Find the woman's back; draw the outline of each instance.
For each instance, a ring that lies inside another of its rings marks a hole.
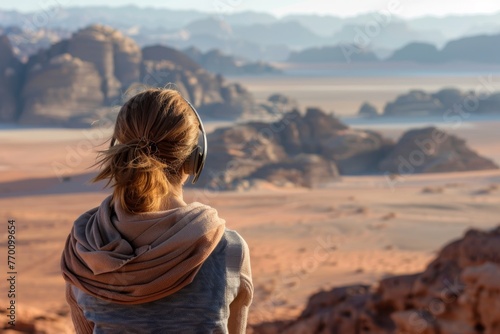
[[[76,302],[82,310],[86,320],[94,323],[94,334],[131,333],[228,333],[228,328],[228,318],[231,322],[229,328],[234,328],[246,323],[246,319],[239,319],[235,316],[230,318],[230,308],[226,300],[235,300],[241,285],[240,280],[241,263],[244,257],[248,257],[247,247],[243,239],[234,231],[226,230],[217,246],[203,264],[191,283],[174,294],[152,302],[135,305],[124,305],[111,303],[86,293],[75,287],[71,288]],[[233,305],[234,310],[244,305]]]

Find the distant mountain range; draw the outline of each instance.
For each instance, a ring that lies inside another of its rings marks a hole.
[[[434,63],[457,62],[464,62],[488,64],[500,64],[500,34],[495,35],[482,35],[462,38],[448,42],[441,50],[433,44],[420,42],[413,42],[395,51],[387,58],[380,59],[373,51],[362,49],[355,45],[341,45],[333,47],[311,48],[292,53],[288,59],[291,62],[315,63],[320,62],[372,62],[376,61],[397,62]]]
[[[370,13],[353,17],[344,18],[328,15],[292,15],[278,18],[266,13],[250,12],[229,13],[208,13],[191,10],[173,10],[158,8],[142,8],[135,6],[112,7],[100,6],[87,7],[64,7],[38,13],[21,13],[14,11],[0,11],[0,25],[7,33],[15,48],[25,53],[33,53],[32,49],[12,41],[12,36],[21,35],[7,27],[16,27],[45,47],[58,38],[67,38],[71,33],[88,25],[98,23],[112,26],[131,37],[141,46],[157,44],[164,44],[180,49],[185,49],[193,46],[204,52],[219,48],[225,54],[250,60],[277,61],[285,61],[294,52],[309,48],[331,47],[339,44],[355,44],[371,25],[377,22],[375,14]],[[440,48],[450,40],[472,35],[500,33],[500,13],[488,15],[454,16],[440,18],[428,17],[409,20],[394,17],[375,34],[369,34],[368,44],[362,46],[371,50],[380,58],[385,58],[395,50],[413,42],[432,44]]]

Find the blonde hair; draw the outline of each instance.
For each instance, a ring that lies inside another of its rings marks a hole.
[[[123,209],[132,214],[141,213],[159,210],[163,198],[170,194],[176,195],[176,189],[180,189],[183,173],[183,165],[197,143],[199,134],[198,127],[198,120],[188,104],[177,91],[169,89],[161,89],[151,88],[132,97],[123,105],[118,113],[110,148],[100,152],[100,159],[95,163],[101,167],[100,173],[91,181],[109,180],[105,186],[113,185],[113,201],[119,201]]]

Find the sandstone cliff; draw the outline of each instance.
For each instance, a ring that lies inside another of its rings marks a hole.
[[[198,108],[200,112],[205,118],[223,119],[254,119],[268,115],[267,107],[256,103],[249,91],[237,83],[225,83],[222,76],[209,73],[182,52],[163,46],[152,46],[141,50],[135,42],[114,29],[100,25],[93,25],[75,32],[70,38],[58,42],[30,57],[23,71],[27,74],[14,77],[21,79],[19,83],[8,82],[0,77],[0,94],[5,97],[0,108],[0,120],[14,120],[19,109],[21,124],[50,125],[85,126],[102,117],[114,118],[112,106],[122,105],[125,96],[124,92],[132,86],[140,90],[147,86],[164,87],[168,85],[172,88],[177,89]],[[7,50],[0,59],[0,69],[9,67],[10,76],[12,71],[10,61],[12,50],[4,40],[0,47]]]
[[[26,75],[27,79],[22,91],[21,98],[24,110],[19,121],[24,124],[41,125],[66,125],[71,118],[84,114],[91,113],[103,104],[105,97],[101,89],[102,81],[96,68],[92,63],[84,61],[67,54],[52,57],[49,62],[42,65],[33,66]]]

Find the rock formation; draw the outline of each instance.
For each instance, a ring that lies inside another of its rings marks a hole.
[[[284,114],[279,120],[270,123],[253,122],[215,130],[208,138],[210,149],[206,169],[200,181],[201,185],[216,189],[238,189],[242,183],[247,184],[257,179],[262,179],[281,186],[289,184],[311,187],[326,183],[337,179],[339,174],[358,174],[376,171],[378,162],[384,157],[392,143],[375,132],[349,129],[334,117],[314,108],[309,108],[303,116],[296,110]],[[276,95],[273,100],[279,99]]]
[[[100,25],[93,25],[76,32],[70,38],[54,44],[48,49],[40,51],[31,57],[26,65],[26,73],[20,97],[22,104],[20,122],[26,124],[41,125],[66,125],[75,124],[70,120],[95,113],[98,108],[108,105],[119,104],[120,90],[139,80],[141,57],[140,49],[133,41],[112,28]]]
[[[166,47],[158,45],[140,49],[134,41],[112,28],[100,25],[93,25],[75,32],[70,38],[60,41],[30,57],[27,63],[23,66],[15,59],[7,37],[0,40],[0,121],[14,121],[18,119],[22,124],[41,125],[87,126],[97,119],[104,117],[113,118],[117,111],[111,107],[123,104],[124,92],[131,87],[138,91],[142,90],[145,86],[170,87],[178,90],[196,106],[204,117],[219,119],[254,119],[269,115],[269,106],[257,104],[249,91],[237,83],[225,83],[222,76],[209,73],[182,52]]]
[[[406,334],[469,334],[480,333],[491,334],[500,332],[498,301],[500,297],[500,284],[498,278],[500,274],[500,227],[486,233],[475,229],[468,231],[463,238],[446,245],[423,273],[390,277],[383,279],[374,287],[359,285],[335,288],[329,291],[322,291],[310,297],[306,307],[298,319],[291,321],[279,321],[253,326],[253,334],[345,333]]]
[[[313,187],[335,180],[339,175],[431,173],[491,169],[498,169],[497,165],[468,148],[463,140],[434,128],[411,130],[404,134],[397,144],[374,131],[349,128],[334,117],[314,108],[309,108],[304,115],[295,110],[284,114],[279,120],[272,122],[253,122],[217,129],[208,136],[209,153],[205,170],[198,185],[214,189],[237,189],[249,187],[257,180],[264,180],[280,186],[296,185],[300,186]],[[289,101],[284,97],[274,96],[273,101]]]
[[[468,148],[464,140],[433,127],[411,130],[405,133],[396,145],[386,157],[385,159],[380,162],[379,169],[385,173],[398,174],[428,173],[476,170],[496,169],[499,167],[490,160],[480,156],[472,150]]]

